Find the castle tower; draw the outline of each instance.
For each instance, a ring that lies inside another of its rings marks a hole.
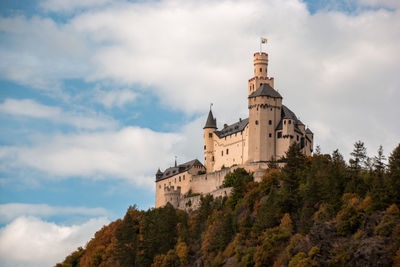
[[[275,130],[280,120],[282,104],[282,97],[273,87],[273,77],[269,78],[267,75],[268,59],[268,54],[264,53],[254,53],[254,77],[249,80],[249,94],[248,98],[249,118],[249,131],[248,162],[257,162],[268,161],[276,157],[276,141]]]
[[[268,84],[273,88],[274,86],[274,78],[269,78],[268,75],[268,54],[263,52],[257,52],[253,54],[254,64],[254,77],[248,80],[248,95],[251,95],[254,91],[258,89],[260,85],[267,83]]]
[[[214,131],[217,129],[216,120],[214,117],[210,107],[210,109],[206,123],[203,129],[204,129],[204,152],[205,158],[204,163],[207,172],[212,172],[214,169],[214,165],[215,161],[214,156]]]

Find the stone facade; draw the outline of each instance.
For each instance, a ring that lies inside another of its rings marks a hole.
[[[289,108],[282,104],[283,97],[274,88],[274,78],[268,76],[268,54],[256,52],[254,56],[254,76],[248,82],[248,101],[249,117],[227,126],[218,131],[216,119],[210,109],[204,129],[204,165],[195,160],[166,169],[163,173],[159,169],[156,175],[156,207],[164,206],[168,201],[176,208],[187,210],[197,208],[200,203],[201,195],[211,194],[215,197],[229,195],[231,189],[221,188],[226,174],[236,168],[241,167],[254,174],[255,180],[258,181],[266,171],[268,162],[272,160],[277,160],[284,156],[290,145],[297,142],[305,155],[311,155],[313,148],[313,134],[296,116]]]

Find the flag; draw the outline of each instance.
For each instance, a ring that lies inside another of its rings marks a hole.
[[[261,43],[266,44],[267,42],[267,38],[261,38]]]

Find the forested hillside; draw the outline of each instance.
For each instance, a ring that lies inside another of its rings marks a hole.
[[[228,198],[216,199],[206,195],[202,200],[201,208],[191,214],[174,209],[171,205],[146,211],[137,210],[135,206],[129,207],[124,218],[111,223],[98,231],[93,239],[88,242],[86,248],[79,248],[57,266],[291,266],[400,266],[400,149],[400,145],[391,153],[387,164],[381,147],[374,158],[368,158],[363,142],[356,142],[348,165],[337,150],[330,155],[320,153],[318,148],[312,157],[306,157],[301,154],[298,146],[294,145],[290,148],[284,160],[287,164],[282,168],[278,168],[278,164],[272,163],[268,172],[259,183],[253,182],[252,175],[240,168],[226,176],[224,186],[234,186],[233,194]]]

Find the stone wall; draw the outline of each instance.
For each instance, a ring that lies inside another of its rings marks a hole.
[[[207,195],[211,195],[215,198],[229,196],[232,190],[232,186],[227,188],[223,188],[215,190],[206,194],[203,194],[191,197],[183,198],[181,198],[176,208],[187,211],[196,210],[200,208],[201,202],[201,197]]]

